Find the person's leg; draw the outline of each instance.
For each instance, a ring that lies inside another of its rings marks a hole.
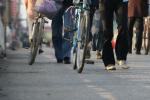
[[[70,58],[71,60],[71,55],[72,43],[73,37],[73,33],[69,32],[65,32],[64,34],[63,45],[63,55],[64,63],[68,64],[71,63]]]
[[[97,45],[97,49],[98,51],[102,51],[104,40],[103,36],[104,38],[103,34],[104,36],[103,32],[103,29],[102,20],[100,16],[99,23],[99,29],[98,36]]]
[[[95,51],[97,50],[97,44],[98,34],[96,33],[93,34],[92,45],[92,50]]]
[[[141,17],[137,17],[139,18],[136,18],[137,23],[136,28],[136,38],[137,36],[136,41],[136,54],[141,54],[142,38],[143,32],[143,26],[144,28],[143,23],[143,18]]]
[[[115,60],[113,50],[111,40],[112,42],[113,34],[113,5],[114,7],[113,2],[114,1],[110,0],[110,2],[109,2],[106,0],[102,1],[101,0],[100,5],[101,6],[100,9],[100,15],[102,19],[103,28],[104,36],[104,41],[102,55],[102,59],[106,68],[107,66],[111,65],[115,65]],[[102,6],[104,8],[101,8]],[[113,67],[112,69],[114,69]]]
[[[89,19],[90,17],[90,21],[89,24],[90,22],[90,27],[89,32],[90,30],[89,34],[89,38],[87,50],[86,54],[86,58],[90,58],[91,57],[91,53],[90,53],[92,45],[92,42],[93,36],[91,31],[93,19],[95,11],[95,6],[91,5],[90,7],[90,11],[89,15],[90,13]]]
[[[133,29],[135,22],[135,18],[134,17],[130,17],[129,19],[128,17],[128,28],[129,42],[129,48],[128,52],[131,53],[132,53],[132,43],[133,33]]]
[[[115,11],[118,27],[117,26],[118,30],[118,36],[117,36],[115,49],[117,60],[125,60],[125,62],[127,57],[128,51],[128,41],[127,26],[127,22],[126,18],[127,20],[126,16],[127,12],[125,12],[122,2],[118,3],[116,3],[116,6]]]
[[[63,56],[64,62],[65,64],[69,64],[72,62],[70,61],[71,55],[72,44],[74,32],[76,27],[75,26],[74,17],[75,19],[75,9],[71,8],[72,9],[68,9],[67,12],[66,10],[63,16],[64,24],[63,22],[64,29],[63,44]]]
[[[62,17],[63,13],[63,10],[61,9],[52,20],[52,40],[55,52],[55,55],[58,63],[63,61],[63,56],[62,41],[62,33],[63,21]]]
[[[97,59],[101,59],[102,57],[102,52],[100,51],[102,51],[104,39],[103,38],[103,32],[102,21],[100,17],[99,22],[99,31],[97,36],[97,40],[96,49],[97,52],[96,56],[97,54]]]
[[[32,19],[28,17],[27,18],[28,30],[29,41],[31,42],[32,37],[32,33],[33,23],[33,19]]]

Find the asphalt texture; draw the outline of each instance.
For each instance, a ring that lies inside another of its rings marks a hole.
[[[36,62],[32,65],[28,65],[28,59],[29,49],[21,49],[13,51],[9,50],[7,52],[7,58],[3,59],[0,59],[0,100],[150,100],[150,56],[142,54],[143,55],[129,54],[128,57],[127,63],[129,67],[130,65],[130,69],[125,70],[118,67],[116,71],[106,71],[103,64],[102,60],[95,60],[95,53],[92,53],[92,58],[90,58],[96,62],[93,64],[85,64],[85,68],[81,74],[78,74],[77,71],[73,70],[73,64],[57,64],[55,58],[53,49],[48,48],[44,48],[44,53],[37,56]]]

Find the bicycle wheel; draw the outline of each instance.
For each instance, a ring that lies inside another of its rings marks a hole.
[[[42,39],[41,34],[43,29],[42,20],[42,18],[38,23],[38,21],[33,24],[33,32],[32,30],[33,34],[32,32],[33,36],[30,46],[30,50],[29,61],[29,65],[32,65],[35,61],[35,60],[37,53],[39,45],[41,41],[41,37]]]
[[[77,53],[75,52],[77,52],[76,48],[77,47],[73,48],[73,69],[76,70],[77,68]]]
[[[76,64],[78,73],[82,73],[84,66],[85,60],[85,56],[87,51],[87,47],[89,39],[89,28],[90,30],[89,25],[89,17],[87,15],[83,15],[81,18],[80,23],[81,26],[79,27],[81,31],[79,32],[81,32],[79,38],[80,36],[79,40],[80,39],[77,43],[77,48],[76,51],[77,49],[76,54]]]

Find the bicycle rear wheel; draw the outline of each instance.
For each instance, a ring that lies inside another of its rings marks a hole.
[[[87,47],[89,39],[89,28],[90,30],[89,23],[89,16],[85,15],[84,14],[81,18],[80,23],[81,26],[79,27],[81,31],[79,32],[81,32],[79,38],[80,36],[80,40],[77,42],[76,57],[76,61],[77,71],[78,73],[82,73],[84,66],[86,53],[87,51]]]

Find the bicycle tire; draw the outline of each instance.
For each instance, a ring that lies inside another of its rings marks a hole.
[[[29,65],[32,65],[35,61],[35,60],[37,53],[39,45],[41,41],[41,37],[42,39],[41,34],[43,29],[42,20],[41,18],[39,22],[38,21],[34,23],[33,30],[33,38],[31,42],[30,51],[31,49],[30,54],[29,61]]]
[[[77,52],[76,48],[73,48],[73,69],[76,70],[77,68],[77,53],[75,52]]]
[[[89,28],[90,30],[89,23],[89,16],[85,15],[84,14],[81,18],[80,25],[81,25],[80,29],[81,27],[81,35],[79,35],[83,37],[81,37],[81,41],[78,41],[77,44],[77,50],[76,54],[77,52],[76,57],[77,57],[76,60],[77,58],[76,64],[77,62],[76,67],[77,65],[77,71],[78,73],[82,73],[84,67],[85,61],[85,59],[87,48],[88,43],[89,39]]]

